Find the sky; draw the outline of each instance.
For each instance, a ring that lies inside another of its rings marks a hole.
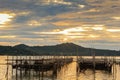
[[[120,50],[120,0],[0,0],[0,45],[7,45],[13,46],[19,44],[24,44],[33,46],[54,45],[62,43],[70,42],[86,47],[92,47],[101,49],[105,49]]]

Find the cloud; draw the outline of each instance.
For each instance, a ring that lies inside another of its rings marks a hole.
[[[41,26],[43,24],[41,23],[40,22],[35,20],[30,20],[32,21],[28,21],[27,24],[30,26]]]
[[[120,17],[112,17],[112,19],[119,20],[120,20]]]
[[[40,45],[55,44],[65,42],[75,42],[81,45],[85,46],[89,46],[92,44],[85,44],[90,41],[95,41],[95,46],[99,48],[101,47],[104,48],[109,48],[109,49],[116,48],[115,44],[118,46],[120,38],[119,34],[120,24],[119,19],[120,13],[119,8],[120,10],[120,0],[11,0],[13,1],[7,0],[0,0],[1,5],[0,6],[0,14],[7,14],[8,16],[7,20],[5,22],[1,22],[5,24],[0,24],[0,44],[4,44],[5,45],[9,44],[10,45],[19,43],[23,43],[33,45]],[[101,45],[102,42],[107,44],[104,47],[104,45]],[[111,47],[108,46],[110,45]]]
[[[77,21],[65,20],[61,20],[63,21],[53,22],[54,25],[59,26],[70,27],[73,26],[71,27],[75,26],[79,26],[83,24],[82,23]]]
[[[120,29],[107,29],[108,32],[120,32]]]

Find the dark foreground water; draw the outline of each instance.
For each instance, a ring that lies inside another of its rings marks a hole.
[[[75,61],[69,64],[64,66],[58,73],[56,78],[54,79],[53,78],[53,76],[47,76],[51,74],[51,73],[50,71],[44,74],[46,74],[46,75],[43,79],[43,80],[120,80],[120,66],[116,64],[112,66],[115,68],[113,70],[112,68],[112,73],[104,72],[106,71],[96,70],[94,75],[94,71],[89,69],[88,69],[85,71],[78,74],[77,75],[76,69],[76,65],[77,65]],[[10,65],[8,66],[7,66],[2,63],[6,63],[5,59],[8,57],[5,56],[0,56],[0,65],[1,63],[0,68],[0,80],[8,80],[6,79],[11,80],[16,80],[15,77],[15,71],[13,71],[13,76],[12,73],[12,69]],[[30,79],[28,78],[30,77],[22,75],[24,76],[24,78],[22,80],[39,80],[39,76],[33,71],[31,71],[31,74]],[[17,79],[20,80],[21,80],[21,79]],[[8,73],[7,71],[8,69]],[[19,78],[19,75],[18,76]]]

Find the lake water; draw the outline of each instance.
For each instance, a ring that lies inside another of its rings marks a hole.
[[[57,77],[58,78],[54,79],[53,78],[52,76],[48,76],[44,77],[44,78],[43,80],[120,80],[120,75],[119,77],[120,71],[120,66],[117,64],[113,65],[114,69],[112,69],[112,73],[109,73],[105,71],[100,70],[96,70],[94,75],[94,71],[89,69],[88,69],[85,71],[78,74],[77,75],[76,68],[77,63],[75,61],[71,63],[62,67],[62,69],[57,73]],[[9,66],[3,65],[8,62],[4,59],[8,59],[7,58],[6,56],[0,56],[0,80],[16,80],[15,77],[15,72],[14,70],[12,74],[12,69],[10,65]],[[31,71],[32,75],[31,73],[31,78],[29,79],[26,75],[23,80],[39,80],[39,77],[35,75],[36,73]],[[48,72],[49,74],[51,73],[49,72]],[[18,80],[20,80],[19,78]],[[94,78],[95,76],[95,79]]]

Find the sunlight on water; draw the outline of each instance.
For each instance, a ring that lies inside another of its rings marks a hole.
[[[95,80],[112,80],[111,76],[112,75],[107,73],[107,72],[97,70],[99,71],[96,71],[95,75],[93,72],[93,71],[88,69],[88,71],[87,69],[84,73],[80,73],[79,75],[79,79],[77,80],[94,80],[94,76],[95,76]]]
[[[76,69],[77,63],[74,61],[71,63],[63,66],[59,72],[57,72],[57,79],[55,80],[94,80],[94,76],[95,76],[96,79],[95,80],[120,80],[120,75],[119,77],[120,71],[120,67],[119,65],[115,65],[114,63],[113,67],[115,68],[112,69],[112,73],[109,73],[105,71],[98,70],[94,71],[96,72],[94,75],[93,71],[93,70],[88,69],[83,72],[80,72],[77,76]],[[8,61],[4,60],[8,58],[5,56],[0,56],[0,80],[7,80],[7,76],[8,78],[8,80],[16,80],[15,77],[15,69],[13,72],[13,77],[12,74],[12,69],[10,65],[9,66],[5,65],[7,62]],[[32,72],[31,70],[32,75],[31,73],[31,80],[39,80],[37,76],[36,78],[35,72]],[[44,79],[42,80],[53,80],[53,78],[51,77],[44,77]],[[29,80],[29,78],[27,77],[23,77],[25,78],[21,80]],[[8,73],[7,71],[8,68]],[[8,74],[9,76],[6,75]],[[10,56],[9,58],[11,58]],[[18,80],[20,80],[19,78]]]
[[[8,57],[5,56],[0,56],[0,65],[1,63],[0,68],[0,80],[6,80],[7,67],[8,66],[4,65],[6,63],[5,59]]]
[[[72,62],[74,63],[71,63],[67,65],[66,65],[62,68],[60,72],[58,72],[58,80],[76,80],[76,62]]]

